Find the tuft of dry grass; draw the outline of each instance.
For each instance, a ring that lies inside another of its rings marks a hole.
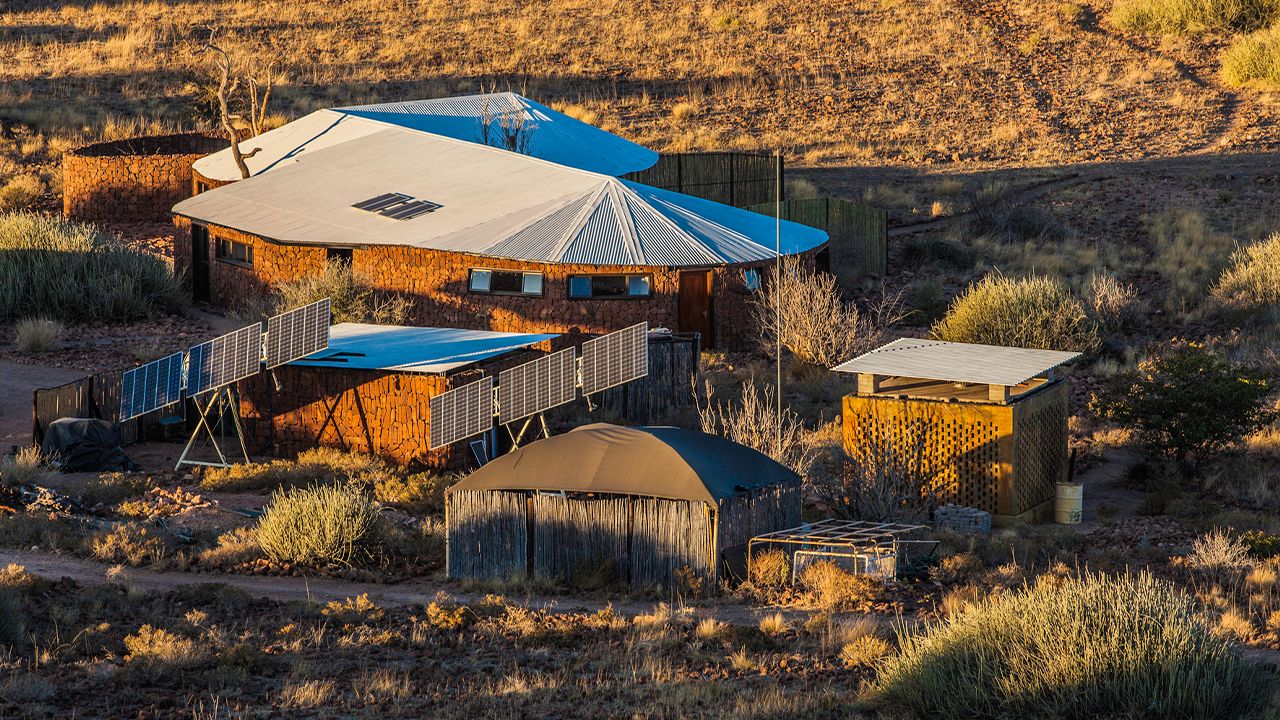
[[[336,683],[331,680],[321,679],[292,679],[286,681],[280,692],[279,701],[284,707],[299,709],[313,709],[330,705],[338,693]]]
[[[108,531],[99,534],[90,541],[90,550],[94,557],[102,562],[122,563],[135,567],[158,562],[168,556],[169,552],[168,542],[146,527],[135,523],[123,523]]]
[[[1130,30],[1147,33],[1184,35],[1247,32],[1266,27],[1280,19],[1280,0],[1121,0],[1113,7],[1110,18],[1115,25]]]
[[[364,454],[344,452],[333,448],[320,447],[304,450],[293,460],[275,460],[268,463],[246,463],[223,468],[211,468],[205,472],[201,484],[204,489],[228,492],[251,490],[264,490],[345,480],[374,478],[374,482],[385,478],[386,468],[382,461]],[[387,487],[386,492],[394,495],[393,488]]]
[[[44,184],[39,177],[33,174],[19,174],[0,185],[0,212],[23,210],[28,209],[40,196],[45,190]]]
[[[1186,208],[1169,208],[1155,215],[1149,222],[1148,232],[1156,244],[1155,266],[1167,282],[1171,283],[1178,294],[1171,296],[1171,302],[1197,302],[1215,281],[1237,248],[1233,238],[1214,229],[1202,212]]]
[[[1280,233],[1276,233],[1259,242],[1242,248],[1232,254],[1229,265],[1212,288],[1212,296],[1230,306],[1253,310],[1280,307]]]
[[[728,631],[728,626],[724,623],[713,617],[707,617],[699,621],[695,628],[695,637],[704,641],[713,641],[721,638]]]
[[[125,637],[124,644],[127,651],[126,661],[172,669],[188,668],[202,663],[209,655],[205,646],[189,638],[183,637],[162,628],[157,628],[145,623],[135,633]]]
[[[1272,90],[1280,89],[1280,23],[1234,40],[1222,56],[1222,77],[1227,84],[1240,87],[1249,86]]]
[[[39,482],[46,477],[49,471],[44,464],[44,459],[40,446],[31,445],[19,449],[15,455],[0,458],[0,482],[10,487],[16,487]]]
[[[892,653],[892,649],[888,642],[883,639],[873,635],[867,635],[846,643],[841,647],[840,657],[847,667],[873,667]]]
[[[816,601],[821,607],[834,610],[862,605],[878,597],[883,591],[882,582],[873,578],[849,573],[830,560],[820,560],[805,567],[800,576],[801,584],[814,595]]]
[[[781,550],[774,549],[752,555],[749,580],[756,587],[764,589],[779,589],[787,585],[790,575],[790,564],[787,554]]]
[[[791,628],[784,615],[779,612],[764,617],[759,620],[758,628],[763,635],[770,637],[775,637],[787,633]]]

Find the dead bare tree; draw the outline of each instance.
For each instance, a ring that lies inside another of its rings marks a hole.
[[[480,132],[482,143],[522,154],[529,154],[530,150],[532,133],[537,124],[529,122],[528,116],[518,108],[494,112],[489,100],[484,100],[481,107]]]
[[[243,178],[249,178],[251,174],[246,161],[258,153],[262,148],[256,147],[246,153],[241,148],[240,130],[236,126],[236,120],[247,121],[250,137],[255,137],[263,132],[272,86],[274,65],[268,64],[261,78],[249,74],[243,80],[246,97],[241,101],[247,110],[247,117],[232,110],[242,83],[242,78],[238,75],[231,54],[213,42],[215,33],[212,29],[209,42],[204,46],[203,51],[214,54],[214,66],[217,72],[218,83],[214,92],[218,103],[220,125],[229,142],[234,160]]]

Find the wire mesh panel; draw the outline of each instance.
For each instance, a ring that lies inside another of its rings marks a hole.
[[[582,345],[583,393],[589,395],[648,375],[648,364],[647,323],[641,323],[587,342]]]
[[[266,367],[270,369],[310,355],[328,347],[331,309],[329,297],[267,319],[265,344],[266,352]]]
[[[184,353],[180,351],[138,367],[127,370],[123,373],[120,384],[120,422],[180,401],[182,396],[182,378]]]
[[[572,347],[542,357],[530,362],[501,372],[499,376],[499,420],[504,423],[513,422],[574,400],[576,396],[575,352]]]
[[[493,377],[485,377],[480,380],[430,398],[429,402],[430,418],[430,448],[435,449],[490,430],[493,423]]]
[[[186,389],[188,396],[194,396],[256,374],[261,371],[262,349],[262,332],[260,324],[256,323],[193,347],[189,350],[186,374]]]

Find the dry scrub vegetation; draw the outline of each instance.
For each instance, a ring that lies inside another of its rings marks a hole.
[[[1019,0],[994,6],[959,0],[898,1],[856,0],[811,4],[750,0],[700,5],[677,2],[460,2],[404,6],[361,0],[336,4],[312,0],[264,5],[202,0],[193,3],[19,4],[0,11],[0,49],[7,61],[0,103],[8,117],[50,134],[101,126],[116,117],[147,117],[172,125],[211,120],[199,48],[213,25],[227,50],[275,61],[274,110],[289,117],[326,105],[454,94],[507,86],[549,100],[577,116],[663,150],[784,148],[809,163],[856,160],[927,163],[961,160],[1035,162],[1177,154],[1216,144],[1260,147],[1275,141],[1257,131],[1275,118],[1275,107],[1253,94],[1235,95],[1217,84],[1217,24],[1171,48],[1134,40],[1116,28],[1158,25],[1110,18],[1111,2],[1053,3]],[[7,192],[19,200],[35,186],[26,179]],[[33,154],[48,140],[31,138]]]

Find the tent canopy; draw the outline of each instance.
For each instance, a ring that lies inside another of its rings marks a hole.
[[[675,427],[622,427],[599,422],[577,428],[567,433],[538,441],[493,460],[450,488],[450,490],[529,490],[624,494],[713,503],[766,486],[800,483],[798,474],[758,452],[717,436]]]

